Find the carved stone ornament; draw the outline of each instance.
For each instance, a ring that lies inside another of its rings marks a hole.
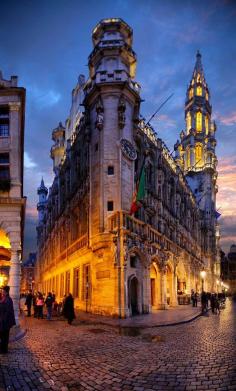
[[[101,98],[99,98],[96,105],[96,109],[97,115],[95,124],[96,128],[100,131],[103,129],[104,121],[104,111],[103,104]]]
[[[125,114],[126,108],[126,103],[123,97],[124,96],[121,96],[118,105],[118,124],[120,129],[123,129],[125,125],[126,118]]]
[[[137,153],[135,148],[129,140],[122,138],[120,141],[120,143],[121,149],[124,155],[129,159],[133,161],[136,160],[137,156]]]

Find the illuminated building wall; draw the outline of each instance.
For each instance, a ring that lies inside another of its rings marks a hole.
[[[10,80],[4,79],[0,71],[0,285],[8,283],[10,286],[10,293],[14,303],[16,320],[18,321],[19,293],[20,287],[20,264],[23,242],[25,199],[23,196],[23,164],[24,142],[24,126],[25,104],[25,89],[17,85],[17,77],[12,75]]]
[[[179,298],[186,298],[192,289],[200,291],[200,269],[207,269],[206,288],[214,289],[213,277],[208,266],[208,254],[202,244],[204,234],[201,229],[204,215],[188,182],[184,172],[179,169],[178,164],[185,164],[183,157],[187,149],[183,143],[178,144],[178,158],[173,158],[162,140],[158,138],[153,128],[145,123],[140,114],[140,85],[135,81],[136,55],[132,48],[133,31],[122,19],[103,19],[93,30],[92,38],[94,47],[89,57],[89,80],[81,75],[72,93],[73,98],[69,117],[64,126],[60,123],[52,132],[53,144],[51,151],[55,176],[52,186],[48,190],[42,181],[38,189],[39,200],[38,207],[39,219],[38,228],[38,256],[36,278],[37,288],[46,293],[54,289],[58,300],[62,300],[64,294],[70,292],[74,295],[76,307],[86,311],[122,317],[130,316],[136,313],[147,313],[155,309],[175,306]],[[145,171],[145,196],[140,209],[133,216],[129,213],[136,182],[143,167]],[[196,121],[194,112],[190,108],[189,133],[191,138]],[[189,146],[187,170],[193,163],[194,145]],[[193,80],[191,98],[195,100],[196,88]]]

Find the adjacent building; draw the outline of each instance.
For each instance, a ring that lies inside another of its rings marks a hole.
[[[180,133],[180,137],[175,146],[175,158],[151,126],[140,114],[141,101],[140,86],[135,80],[137,58],[132,48],[133,33],[131,28],[121,19],[103,19],[92,32],[93,48],[88,60],[89,76],[87,80],[81,75],[72,93],[72,104],[69,116],[64,125],[60,122],[52,133],[53,144],[51,151],[55,176],[49,191],[42,180],[38,190],[38,254],[36,278],[37,288],[45,292],[54,290],[59,300],[66,293],[70,292],[74,295],[76,307],[89,312],[124,317],[165,309],[178,304],[178,298],[189,295],[191,291],[216,290],[216,281],[220,277],[219,232],[216,219],[215,199],[217,191],[216,173],[215,137],[216,125],[211,119],[210,93],[205,79],[199,52],[187,92],[185,106],[186,129]],[[139,205],[134,215],[130,213],[131,203],[139,197]]]
[[[18,304],[20,288],[20,264],[23,242],[24,217],[25,209],[25,199],[23,195],[23,164],[24,142],[24,126],[25,104],[25,88],[17,86],[17,77],[12,75],[10,80],[4,79],[0,71],[0,271],[1,269],[0,282],[1,285],[9,284],[11,288],[10,292],[13,299],[16,319],[18,322]]]
[[[236,294],[236,245],[235,244],[231,245],[230,250],[227,256],[223,253],[221,259],[221,277],[228,289],[229,294]]]
[[[29,253],[29,255],[27,259],[22,261],[21,268],[21,287],[20,292],[24,294],[28,292],[30,290],[34,291],[35,279],[35,269],[36,257],[36,253]]]

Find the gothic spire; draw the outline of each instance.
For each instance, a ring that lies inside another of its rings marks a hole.
[[[198,73],[203,74],[203,69],[201,59],[201,55],[198,49],[196,56],[196,61],[194,69],[194,72],[195,70],[197,74]]]

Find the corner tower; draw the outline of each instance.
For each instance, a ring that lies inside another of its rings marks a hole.
[[[90,221],[91,227],[90,231],[92,236],[108,230],[108,216],[116,210],[129,210],[131,203],[133,188],[134,159],[131,152],[136,153],[133,144],[133,134],[134,120],[138,118],[140,101],[139,91],[140,87],[134,80],[136,68],[136,55],[132,48],[133,31],[122,19],[116,18],[102,20],[93,30],[92,37],[94,47],[88,61],[90,76],[84,88],[85,94],[84,102],[86,117],[89,124],[90,134],[90,144],[91,212]]]

